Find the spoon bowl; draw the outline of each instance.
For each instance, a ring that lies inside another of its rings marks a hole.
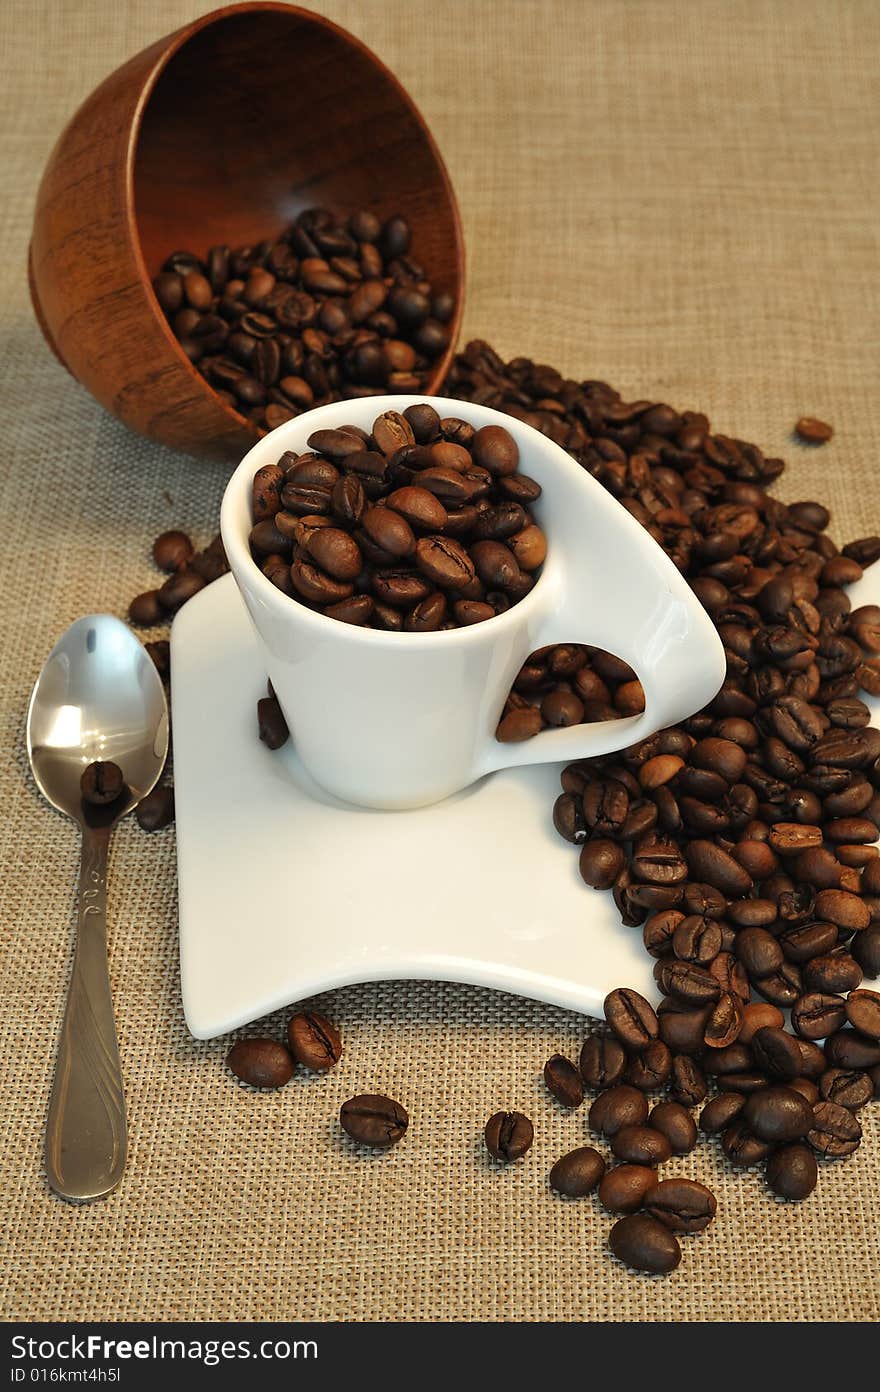
[[[127,789],[121,801],[112,804],[112,822],[129,812],[154,786],[162,770],[168,749],[168,713],[164,691],[156,668],[140,642],[120,620],[100,613],[77,620],[60,638],[47,659],[32,693],[27,722],[27,746],[32,770],[40,791],[52,805],[82,826],[104,820],[92,814],[108,812],[106,808],[90,808],[81,799],[80,778],[85,768],[95,760],[112,761],[121,768]]]
[[[161,774],[167,752],[169,730],[167,704],[159,674],[142,645],[119,619],[98,613],[76,621],[55,644],[34,687],[27,718],[27,747],[35,782],[49,803],[81,826],[82,842],[75,952],[46,1126],[45,1159],[48,1183],[59,1196],[73,1203],[87,1202],[109,1194],[121,1180],[127,1157],[127,1132],[124,1095],[107,960],[106,875],[110,836],[115,822],[151,791]],[[85,767],[97,760],[117,763],[125,779],[126,789],[111,805],[91,806],[82,799],[80,781]]]

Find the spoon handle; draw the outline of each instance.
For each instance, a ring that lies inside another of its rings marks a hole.
[[[108,969],[106,910],[106,875],[110,827],[83,828],[79,889],[76,946],[66,1008],[60,1035],[45,1138],[45,1160],[49,1184],[60,1197],[75,1202],[87,1202],[112,1192],[123,1174],[127,1152],[125,1102]]]

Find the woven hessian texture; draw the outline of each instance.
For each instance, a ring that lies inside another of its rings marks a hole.
[[[80,391],[45,348],[29,308],[24,268],[36,184],[54,138],[80,101],[120,61],[198,12],[175,0],[6,0],[0,177],[3,458],[2,866],[4,904],[0,1201],[7,1252],[0,1269],[4,1319],[665,1320],[863,1320],[880,1314],[880,1196],[877,1110],[865,1117],[868,1139],[853,1161],[823,1167],[816,1195],[799,1207],[772,1201],[758,1173],[734,1174],[707,1144],[673,1169],[708,1181],[719,1193],[719,1216],[706,1235],[684,1240],[684,1261],[671,1279],[636,1277],[606,1255],[610,1218],[595,1201],[559,1202],[546,1188],[551,1161],[586,1138],[585,1111],[565,1115],[545,1093],[539,1070],[550,1052],[577,1050],[587,1022],[563,1011],[477,989],[430,983],[352,987],[320,1002],[344,1031],[346,1057],[330,1077],[299,1077],[277,1095],[248,1093],[222,1067],[228,1040],[194,1044],[182,1022],[177,957],[174,830],[148,837],[129,819],[114,839],[110,888],[111,964],[130,1119],[131,1157],[121,1189],[102,1204],[70,1208],[49,1194],[41,1166],[42,1133],[69,959],[77,850],[75,831],[41,802],[27,771],[23,731],[28,693],[47,650],[70,621],[92,609],[124,614],[130,595],[155,583],[147,544],[172,523],[207,541],[216,520],[224,473],[135,439]],[[361,36],[406,83],[434,129],[460,198],[470,262],[465,334],[489,337],[505,355],[530,354],[579,377],[602,376],[630,394],[706,410],[715,426],[789,458],[782,497],[815,497],[832,507],[837,540],[880,530],[875,459],[880,426],[877,384],[878,264],[877,100],[880,18],[875,0],[656,0],[342,0],[317,7]],[[357,1153],[334,1120],[346,1095],[384,1090],[405,1102],[413,1121],[404,1142],[383,1158]],[[486,1117],[500,1106],[532,1115],[537,1139],[528,1160],[503,1173],[486,1160],[479,1137]],[[835,422],[833,444],[813,451],[791,443],[791,423],[804,412]],[[284,849],[278,846],[273,875],[283,884]],[[279,1032],[281,1015],[256,1027]]]

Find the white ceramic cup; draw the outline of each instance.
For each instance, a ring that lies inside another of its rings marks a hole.
[[[271,432],[249,451],[228,483],[221,510],[221,531],[231,569],[259,639],[266,670],[291,729],[298,757],[317,783],[340,798],[372,808],[405,809],[435,802],[499,768],[593,756],[628,746],[660,728],[678,722],[711,700],[725,676],[725,659],[716,629],[673,564],[630,514],[564,451],[531,427],[487,407],[446,399],[430,399],[440,415],[463,418],[476,426],[503,425],[518,442],[521,472],[538,480],[544,492],[532,509],[548,540],[548,556],[533,591],[502,615],[469,627],[422,634],[394,633],[353,626],[325,617],[279,592],[251,559],[248,544],[253,474],[288,450],[304,452],[312,432],[352,423],[366,430],[383,410],[401,411],[421,397],[388,396],[335,403],[310,411]],[[641,715],[547,731],[521,743],[498,743],[494,733],[512,682],[529,652],[560,641],[590,644],[617,654],[636,670],[644,688],[647,706]]]

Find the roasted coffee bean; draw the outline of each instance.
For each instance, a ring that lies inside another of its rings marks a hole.
[[[91,762],[84,770],[80,779],[81,796],[86,803],[98,806],[103,806],[115,802],[123,793],[126,787],[122,771],[117,764],[111,761],[99,761]]]
[[[851,945],[852,954],[862,969],[866,977],[873,980],[880,976],[880,928],[874,926],[855,935]]]
[[[706,1023],[703,1040],[708,1047],[725,1047],[733,1043],[737,1038],[741,1029],[743,1016],[743,1002],[732,992],[724,992],[712,1008]]]
[[[804,1039],[812,1041],[824,1038],[840,1029],[846,1021],[845,1001],[836,994],[816,992],[808,992],[800,997],[792,1007],[791,1020],[793,1028]]]
[[[692,1108],[701,1104],[707,1096],[708,1088],[705,1075],[694,1059],[686,1055],[674,1055],[669,1085],[670,1098],[685,1107]]]
[[[714,887],[727,896],[737,898],[748,894],[753,884],[751,876],[722,848],[705,839],[695,839],[687,848],[687,864],[693,877]]]
[[[663,1163],[670,1158],[672,1152],[669,1140],[665,1135],[647,1125],[628,1124],[621,1127],[611,1139],[611,1148],[614,1156],[627,1163],[648,1166],[655,1166]]]
[[[852,1111],[836,1103],[823,1100],[814,1105],[812,1125],[807,1135],[807,1140],[814,1151],[828,1159],[840,1158],[850,1154],[859,1146],[862,1136],[862,1127]]]
[[[803,965],[802,976],[804,986],[807,991],[824,993],[841,994],[855,990],[861,982],[863,973],[855,959],[845,948],[837,948],[832,952],[813,958]]]
[[[132,624],[143,627],[151,626],[167,621],[167,612],[159,600],[158,590],[152,590],[138,595],[132,600],[129,606],[129,618]]]
[[[766,1175],[769,1186],[778,1196],[791,1201],[800,1201],[808,1197],[814,1190],[818,1181],[818,1168],[815,1156],[809,1146],[799,1143],[780,1146],[767,1160]]]
[[[673,1233],[694,1233],[702,1231],[710,1224],[717,1211],[717,1201],[712,1191],[702,1184],[691,1179],[675,1178],[658,1181],[644,1196],[644,1209],[647,1214],[661,1223]]]
[[[700,1115],[700,1128],[706,1135],[716,1135],[727,1129],[741,1113],[748,1097],[744,1094],[733,1092],[721,1092],[705,1104]]]
[[[659,1037],[659,1028],[656,1014],[651,1006],[639,993],[627,988],[613,990],[605,999],[604,1012],[607,1024],[627,1049],[641,1051]]]
[[[409,1124],[409,1115],[399,1103],[382,1095],[363,1094],[346,1101],[340,1111],[340,1120],[343,1130],[355,1141],[370,1147],[387,1149],[397,1143],[404,1136]]]
[[[674,1054],[700,1055],[703,1051],[705,1028],[712,1006],[692,1008],[670,998],[661,1002],[658,1012],[658,1023],[661,1040],[667,1045]]]
[[[580,1052],[579,1069],[585,1087],[591,1090],[598,1091],[611,1088],[622,1081],[626,1067],[626,1053],[618,1040],[608,1035],[593,1035],[586,1039]]]
[[[850,1069],[855,1068],[868,1069],[880,1064],[880,1042],[852,1029],[840,1029],[825,1040],[823,1047],[824,1055],[830,1065]]]
[[[514,1162],[523,1156],[531,1147],[534,1133],[531,1121],[523,1113],[502,1111],[493,1115],[487,1123],[484,1132],[485,1146],[494,1159],[507,1163]]]
[[[798,1041],[780,1027],[765,1026],[758,1029],[750,1042],[755,1062],[769,1077],[788,1081],[800,1076],[802,1063]]]
[[[805,1099],[796,1091],[783,1085],[772,1085],[756,1091],[749,1096],[742,1114],[743,1119],[752,1131],[759,1139],[773,1143],[795,1140],[805,1135],[812,1125],[812,1109]]]
[[[689,1110],[677,1102],[665,1101],[655,1105],[649,1114],[648,1125],[663,1134],[669,1142],[673,1155],[685,1155],[693,1150],[697,1142],[697,1126]]]
[[[845,1005],[846,1018],[855,1030],[873,1040],[880,1040],[880,993],[866,989],[851,990]]]
[[[271,750],[277,750],[286,742],[289,736],[289,728],[284,714],[276,697],[270,696],[257,701],[258,732],[260,740]]]
[[[625,1214],[637,1212],[642,1206],[645,1194],[657,1183],[656,1170],[645,1166],[620,1164],[605,1172],[598,1187],[598,1196],[603,1206],[609,1211],[616,1214]]]
[[[609,1235],[609,1245],[613,1254],[631,1268],[653,1274],[665,1274],[675,1269],[681,1261],[681,1249],[675,1236],[668,1228],[654,1218],[644,1214],[634,1214],[622,1218],[613,1226]]]
[[[721,950],[722,938],[722,928],[716,919],[690,915],[681,920],[674,931],[672,941],[673,952],[677,958],[700,965],[709,965]]]
[[[779,1009],[770,1003],[760,1002],[745,1003],[743,1014],[743,1022],[738,1038],[739,1042],[744,1045],[751,1045],[759,1030],[766,1028],[782,1029],[784,1022],[784,1017]]]
[[[135,809],[135,817],[141,829],[152,832],[164,829],[175,820],[174,788],[168,784],[159,784],[138,803]]]
[[[786,929],[778,936],[777,940],[786,958],[794,963],[805,963],[829,952],[834,948],[838,940],[837,928],[832,924],[811,922],[803,924],[798,924]]]
[[[610,1139],[625,1125],[640,1125],[647,1121],[649,1108],[645,1095],[631,1085],[621,1084],[612,1087],[601,1093],[591,1105],[588,1118],[590,1129]]]
[[[584,1099],[583,1083],[579,1072],[573,1063],[562,1055],[556,1053],[544,1065],[544,1080],[548,1089],[561,1104],[568,1108],[575,1108],[581,1105]]]
[[[801,441],[811,444],[824,444],[833,437],[833,427],[826,423],[816,418],[805,416],[798,419],[794,428],[796,434]]]
[[[532,737],[543,729],[543,720],[539,709],[528,706],[524,708],[511,710],[502,718],[496,730],[496,738],[501,742],[518,742]],[[587,883],[596,888],[609,888],[619,872],[615,869],[607,883],[602,882],[607,878],[607,871],[611,868],[607,860],[603,861],[602,855],[594,851],[588,861],[586,867],[587,875],[582,863],[581,872]],[[599,878],[600,883],[593,885],[593,880],[587,876],[592,875]],[[623,854],[614,846],[614,851],[619,852],[619,862],[623,865]]]
[[[669,1048],[662,1040],[658,1039],[648,1044],[642,1052],[633,1054],[630,1060],[625,1076],[627,1083],[645,1092],[655,1092],[661,1090],[667,1081],[671,1071],[672,1056]]]
[[[584,1146],[570,1151],[554,1163],[549,1175],[549,1184],[554,1191],[568,1198],[580,1198],[592,1192],[599,1184],[605,1173],[605,1161],[594,1147]]]
[[[296,1062],[315,1071],[325,1072],[335,1066],[342,1054],[341,1036],[337,1028],[328,1018],[317,1012],[308,1011],[295,1014],[288,1023],[287,1036],[289,1050]]]
[[[622,848],[613,841],[603,838],[596,838],[585,843],[582,848],[579,863],[580,873],[585,882],[595,889],[606,890],[612,887],[625,864],[625,857]]]
[[[765,1159],[771,1151],[771,1144],[760,1139],[749,1128],[742,1115],[739,1115],[722,1134],[722,1147],[730,1162],[740,1168],[750,1167]]]
[[[704,968],[688,962],[665,958],[658,962],[657,978],[662,990],[687,1006],[712,1006],[720,997],[722,988],[720,983],[712,973]]]
[[[226,1059],[227,1066],[241,1081],[258,1088],[277,1088],[286,1084],[293,1075],[293,1061],[287,1049],[275,1040],[267,1038],[239,1039],[231,1048]]]
[[[154,540],[152,551],[154,561],[159,569],[172,574],[188,564],[194,553],[193,545],[190,539],[183,531],[171,530],[163,533]]]
[[[738,933],[733,947],[737,957],[753,979],[769,976],[780,969],[784,961],[783,952],[776,939],[765,928],[746,928]]]
[[[158,601],[162,608],[169,612],[176,612],[184,603],[205,586],[206,582],[198,573],[191,569],[184,568],[169,577],[160,588],[157,593]]]
[[[858,1110],[873,1098],[873,1084],[867,1072],[857,1069],[845,1069],[833,1067],[826,1070],[820,1077],[818,1087],[819,1096],[823,1100],[830,1101],[853,1111]]]

